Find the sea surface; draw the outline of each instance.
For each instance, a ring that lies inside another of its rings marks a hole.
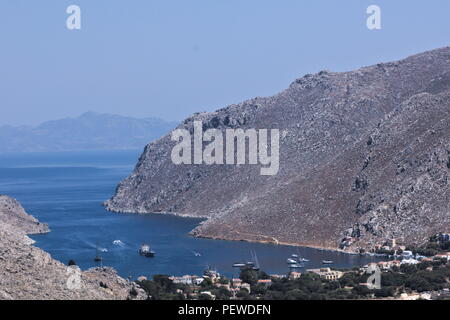
[[[37,241],[36,245],[48,252],[55,258],[67,264],[71,258],[83,269],[102,265],[114,267],[121,276],[135,278],[142,275],[149,277],[156,274],[180,275],[191,274],[201,275],[206,266],[212,268],[228,276],[237,275],[237,270],[233,269],[232,263],[251,261],[251,251],[255,252],[261,269],[271,274],[286,274],[289,270],[285,260],[292,254],[297,254],[311,261],[305,263],[305,268],[315,268],[323,266],[322,260],[332,260],[334,267],[346,268],[363,265],[380,258],[345,254],[308,248],[254,243],[202,239],[190,237],[187,233],[197,226],[202,220],[157,214],[145,215],[112,213],[105,210],[101,204],[113,195],[117,183],[131,172],[141,152],[142,151],[42,153],[0,155],[0,194],[10,195],[20,201],[27,211],[41,221],[49,224],[51,230],[50,234],[31,236]],[[157,255],[153,258],[142,257],[137,253],[141,243],[149,243]],[[94,262],[98,248],[103,259],[101,263]]]

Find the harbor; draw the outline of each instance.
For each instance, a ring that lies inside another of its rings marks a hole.
[[[305,266],[297,268],[301,273],[304,268],[322,268],[324,261],[333,261],[328,267],[347,268],[364,265],[373,261],[381,261],[383,257],[354,255],[310,248],[281,245],[206,239],[190,237],[189,232],[204,220],[157,214],[147,215],[108,213],[100,204],[114,192],[115,184],[131,172],[138,152],[89,153],[78,155],[76,159],[68,154],[45,154],[0,158],[0,193],[9,194],[23,203],[28,212],[49,225],[52,233],[32,236],[37,246],[48,252],[56,259],[66,263],[73,259],[83,270],[98,266],[110,266],[116,269],[121,277],[135,279],[140,276],[150,277],[156,274],[179,276],[187,274],[199,274],[208,266],[229,277],[237,273],[236,263],[253,263],[254,267],[275,274],[287,274],[293,267],[286,262],[293,254],[309,261],[299,261]],[[149,258],[139,253],[142,244],[148,244],[155,255]],[[100,261],[93,261],[98,257]]]

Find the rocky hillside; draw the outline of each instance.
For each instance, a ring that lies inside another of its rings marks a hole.
[[[145,297],[144,291],[128,281],[119,277],[114,270],[107,268],[95,268],[79,273],[81,281],[76,283],[81,283],[80,287],[71,286],[70,278],[78,271],[75,266],[69,268],[60,262],[55,260],[46,252],[33,246],[34,241],[25,234],[30,233],[38,234],[48,232],[48,227],[26,213],[20,204],[15,200],[5,196],[0,196],[0,300],[19,299],[29,300],[54,299],[60,300],[65,299],[121,299],[134,298],[139,299]],[[134,287],[137,296],[129,296]]]
[[[269,241],[330,248],[342,248],[342,240],[347,236],[352,236],[354,241],[350,250],[360,247],[369,247],[394,236],[405,243],[415,243],[438,231],[450,231],[450,47],[414,55],[401,61],[379,64],[350,72],[338,73],[326,71],[296,79],[285,91],[269,98],[257,98],[210,113],[198,113],[187,119],[178,127],[192,130],[193,120],[202,120],[205,128],[257,128],[279,129],[281,133],[280,148],[280,170],[276,176],[263,176],[259,174],[260,165],[174,165],[171,161],[171,150],[175,144],[168,135],[148,145],[131,175],[120,183],[113,198],[105,203],[107,209],[119,212],[156,213],[174,213],[184,215],[207,217],[207,221],[193,231],[197,236],[238,240]]]

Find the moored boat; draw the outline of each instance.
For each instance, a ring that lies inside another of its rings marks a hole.
[[[146,257],[154,257],[155,253],[155,252],[151,250],[149,245],[147,244],[142,244],[139,250],[139,254]]]

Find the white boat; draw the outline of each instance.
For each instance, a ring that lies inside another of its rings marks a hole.
[[[290,264],[301,264],[303,262],[307,262],[310,260],[301,257],[300,254],[292,254],[290,258],[287,259],[287,263]]]
[[[246,264],[244,263],[234,263],[233,266],[233,268],[242,268],[246,267]]]
[[[304,262],[308,262],[311,260],[304,258],[300,258],[299,261]]]
[[[296,264],[298,261],[294,259],[290,258],[288,258],[287,261],[288,264]]]
[[[147,244],[142,244],[139,250],[139,254],[146,257],[154,257],[155,253],[155,252],[151,250],[149,245]]]

